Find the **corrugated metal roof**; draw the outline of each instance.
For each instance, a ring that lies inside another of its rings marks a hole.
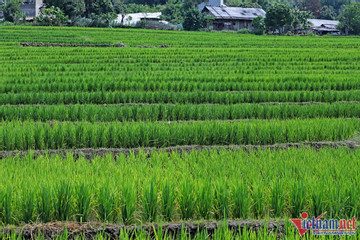
[[[251,20],[259,16],[261,16],[265,17],[265,13],[266,14],[264,10],[260,8],[249,8],[229,7],[224,6],[222,7],[210,6],[206,6],[205,9],[209,11],[215,18],[216,19],[226,19]]]
[[[126,25],[135,24],[143,19],[159,19],[160,21],[161,12],[157,12],[153,13],[137,13],[127,14],[124,16],[124,20],[123,23]],[[119,22],[119,24],[122,20],[122,16],[120,13],[115,21]]]
[[[311,23],[313,27],[318,27],[322,26],[331,27],[335,28],[339,23],[339,21],[333,20],[316,19],[308,19],[308,22]]]

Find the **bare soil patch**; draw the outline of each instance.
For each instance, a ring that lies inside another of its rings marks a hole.
[[[158,231],[158,225],[156,224],[137,226],[112,225],[99,223],[89,223],[81,224],[70,222],[66,223],[62,222],[54,222],[56,223],[51,223],[36,225],[27,225],[23,227],[11,228],[5,228],[0,231],[0,236],[12,233],[22,234],[23,238],[27,240],[34,239],[40,234],[46,239],[54,239],[63,233],[66,228],[68,232],[68,239],[76,239],[76,237],[84,236],[87,239],[94,239],[97,234],[102,234],[111,239],[119,239],[120,235],[120,231],[125,229],[130,235],[133,235],[137,232],[144,231],[151,238],[156,238],[155,231]],[[198,232],[207,231],[209,238],[214,234],[215,230],[224,225],[224,222],[216,222],[194,223],[188,222],[190,223],[177,223],[163,224],[160,229],[169,236],[170,235],[178,238],[181,233],[182,229],[186,229],[186,233],[193,238]],[[228,228],[235,233],[242,233],[245,229],[257,232],[264,229],[265,223],[262,221],[252,221],[230,221],[226,223]],[[271,221],[266,223],[267,230],[270,232],[276,233],[280,236],[285,233],[285,222],[280,222]]]
[[[83,157],[90,160],[97,156],[104,156],[108,154],[112,154],[115,157],[121,154],[129,155],[131,153],[136,155],[140,152],[146,153],[150,156],[153,151],[161,151],[170,153],[175,152],[181,153],[186,152],[190,152],[194,150],[219,150],[223,149],[235,151],[237,150],[254,151],[265,149],[276,150],[291,148],[298,148],[305,147],[314,149],[346,147],[350,149],[356,149],[360,147],[360,141],[352,140],[346,140],[348,141],[334,142],[315,142],[293,143],[266,145],[230,145],[226,146],[220,145],[214,145],[210,146],[202,145],[178,146],[174,147],[158,148],[119,148],[113,149],[109,148],[89,149],[91,148],[75,149],[67,149],[45,150],[31,150],[31,154],[35,157],[42,155],[60,155],[65,157],[66,155],[71,154],[77,159]],[[2,151],[0,154],[0,159],[12,156],[18,156],[21,158],[29,156],[30,151]]]

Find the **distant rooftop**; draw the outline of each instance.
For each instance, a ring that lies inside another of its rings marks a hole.
[[[216,19],[228,19],[247,20],[251,20],[259,16],[265,17],[266,14],[264,10],[260,8],[248,8],[232,7],[220,6],[222,7],[210,6],[205,6],[204,11],[208,10],[214,17]]]
[[[338,25],[339,23],[339,21],[333,20],[316,19],[308,19],[308,22],[312,24],[313,27],[327,26],[331,27],[329,26],[334,26],[334,27]]]
[[[333,20],[314,19],[308,19],[308,22],[312,25],[311,28],[312,30],[322,32],[339,32],[341,31],[337,29],[337,25],[339,24],[339,21]]]
[[[126,14],[124,17],[124,21],[122,22],[126,25],[135,24],[140,21],[144,19],[152,19],[152,20],[156,19],[160,20],[161,12],[156,12],[154,13],[138,13]],[[115,21],[119,22],[119,24],[122,20],[122,16],[120,13]]]

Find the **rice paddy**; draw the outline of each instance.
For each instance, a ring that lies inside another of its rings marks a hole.
[[[360,149],[342,146],[317,149],[303,146],[295,148],[238,150],[224,148],[231,146],[264,146],[280,144],[321,142],[352,142],[358,147],[360,124],[360,55],[358,37],[320,37],[260,36],[224,33],[159,31],[124,29],[48,28],[38,27],[1,26],[0,34],[0,151],[15,153],[0,160],[0,222],[4,227],[28,224],[50,224],[58,221],[78,224],[96,222],[118,225],[166,223],[248,221],[263,221],[286,222],[287,226],[283,232],[260,230],[239,233],[224,227],[212,232],[201,231],[195,234],[181,233],[175,238],[212,239],[230,239],[244,237],[251,239],[300,239],[288,218],[299,218],[302,211],[316,217],[326,211],[326,218],[351,218],[360,216],[359,165]],[[150,236],[141,231],[135,236],[126,231],[119,231],[118,239],[174,239],[161,230]],[[102,156],[93,155],[90,160],[82,156],[74,156],[73,151],[81,149],[102,149],[110,152]],[[77,44],[77,47],[21,47],[22,42]],[[122,41],[127,47],[90,47],[82,48],[80,44],[115,44]],[[162,148],[189,146],[189,151],[163,151]],[[131,154],[112,154],[110,150],[127,148]],[[22,239],[21,235],[2,234],[3,239]],[[140,45],[157,46],[167,44],[170,48],[136,48]],[[216,150],[190,148],[191,146],[218,146]],[[67,150],[67,156],[47,153],[53,150]],[[108,235],[99,233],[96,239],[108,239]],[[43,154],[34,156],[33,151],[44,150]],[[143,148],[154,148],[151,153],[142,151]],[[57,239],[68,239],[66,232]],[[131,149],[141,149],[136,155]],[[313,238],[310,232],[305,238]]]

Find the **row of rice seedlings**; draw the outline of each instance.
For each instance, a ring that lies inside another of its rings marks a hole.
[[[296,89],[302,87],[308,90],[315,90],[328,89],[322,84],[331,84],[332,88],[340,90],[342,85],[346,86],[356,84],[358,80],[356,71],[340,71],[332,72],[328,70],[325,74],[313,73],[309,73],[305,74],[301,73],[286,72],[286,74],[274,74],[269,71],[265,72],[261,71],[254,74],[234,74],[232,70],[225,75],[221,71],[221,74],[213,72],[209,73],[205,71],[193,73],[194,72],[174,71],[168,72],[164,75],[164,71],[145,71],[131,72],[131,74],[127,74],[123,72],[120,75],[118,71],[109,72],[105,75],[101,72],[96,72],[92,71],[88,72],[84,71],[68,72],[29,72],[25,71],[0,72],[3,79],[1,84],[8,86],[18,85],[21,89],[23,85],[35,85],[39,86],[43,85],[47,87],[57,83],[65,83],[69,85],[76,83],[89,83],[94,82],[103,84],[108,83],[125,84],[135,82],[139,84],[143,83],[148,89],[152,89],[152,84],[157,82],[170,84],[180,82],[184,87],[188,84],[196,86],[200,89],[206,83],[207,87],[214,83],[214,89],[226,90],[235,89],[237,84],[244,85],[251,90],[253,87],[266,90],[277,89],[281,90],[283,81],[285,89]],[[19,57],[26,57],[19,53]],[[29,59],[34,61],[33,56]],[[340,86],[335,83],[339,82]]]
[[[182,104],[187,103],[200,104],[204,103],[225,104],[248,103],[275,102],[326,102],[349,101],[360,101],[360,90],[351,90],[349,91],[319,91],[315,92],[301,91],[283,92],[259,91],[239,93],[223,92],[134,92],[129,91],[125,92],[104,92],[106,91],[91,92],[35,93],[0,94],[0,104],[10,104],[14,105],[19,104],[109,104],[132,103],[178,103]]]
[[[4,151],[36,149],[41,150],[45,149],[84,148],[122,148],[145,147],[166,147],[180,145],[229,145],[233,144],[240,145],[260,145],[308,141],[334,141],[345,140],[355,135],[360,126],[360,122],[356,119],[343,119],[339,119],[275,120],[271,121],[259,120],[232,122],[220,122],[212,121],[177,123],[172,124],[147,122],[121,123],[116,122],[102,123],[76,122],[78,123],[58,122],[45,123],[29,121],[23,122],[3,122],[0,126],[0,150]]]
[[[2,33],[0,37],[0,41],[5,43],[12,42],[42,42],[78,44],[112,44],[118,42],[120,38],[126,45],[131,46],[143,45],[156,46],[166,43],[172,47],[168,49],[158,49],[167,52],[179,48],[190,51],[205,53],[217,48],[234,52],[234,48],[253,48],[250,50],[246,51],[247,55],[251,55],[256,49],[262,49],[265,54],[268,51],[274,52],[274,48],[278,48],[286,50],[301,50],[306,54],[314,56],[314,60],[322,57],[319,52],[330,55],[337,61],[346,57],[351,59],[352,54],[341,55],[332,53],[341,49],[349,51],[353,48],[357,49],[357,37],[339,38],[321,38],[303,37],[305,38],[289,37],[242,35],[230,33],[222,33],[218,34],[208,33],[176,32],[163,32],[159,33],[155,31],[128,29],[96,29],[60,28],[49,28],[47,33],[40,27],[24,27],[2,26]],[[155,49],[139,49],[146,54]],[[56,49],[52,51],[65,51],[61,48]],[[206,52],[200,48],[207,48]],[[115,50],[111,49],[106,52],[111,52]],[[127,49],[118,49],[124,51]],[[274,58],[278,55],[273,55]]]
[[[158,81],[132,82],[115,80],[111,79],[107,81],[103,80],[99,82],[98,79],[86,79],[86,82],[82,81],[78,78],[74,78],[73,82],[66,82],[56,81],[48,83],[38,83],[18,84],[14,85],[13,83],[7,84],[0,84],[0,93],[12,93],[35,92],[86,92],[109,91],[169,91],[178,92],[209,91],[317,91],[330,90],[339,91],[360,89],[360,81],[348,81],[326,82],[298,82],[294,81],[274,82],[256,82],[252,83],[242,82],[196,82],[172,81],[174,82]]]
[[[17,224],[38,221],[45,222],[61,220],[73,220],[83,222],[95,220],[126,224],[163,221],[192,220],[267,218],[280,218],[289,217],[298,218],[303,211],[317,216],[326,211],[329,218],[358,217],[360,213],[359,194],[356,185],[359,175],[356,167],[360,151],[345,148],[316,150],[301,148],[275,151],[261,150],[256,152],[234,151],[194,151],[184,154],[159,152],[149,156],[143,153],[126,157],[122,154],[115,162],[112,155],[96,158],[91,162],[82,158],[75,161],[71,155],[64,158],[55,155],[51,157],[41,156],[34,161],[32,156],[20,160],[16,156],[1,160],[0,174],[4,177],[0,180],[0,221],[6,224]],[[327,169],[318,170],[326,164]]]
[[[320,215],[328,209],[329,217],[336,218],[341,218],[345,216],[355,216],[359,214],[354,210],[359,209],[359,204],[354,205],[357,208],[349,210],[348,200],[351,188],[340,189],[332,188],[326,190],[330,196],[325,196],[323,190],[317,191],[321,187],[315,185],[315,189],[301,196],[301,201],[306,201],[305,197],[311,198],[310,205],[304,204],[299,205],[296,198],[292,195],[295,190],[291,188],[284,190],[284,181],[277,179],[268,186],[264,184],[256,185],[231,185],[226,181],[214,181],[208,185],[209,189],[204,189],[201,183],[196,183],[190,177],[173,189],[169,190],[164,189],[158,190],[157,184],[150,180],[144,184],[142,193],[138,197],[136,189],[133,184],[129,190],[124,187],[111,187],[104,185],[100,186],[97,192],[84,191],[84,187],[92,190],[90,184],[83,182],[76,184],[61,182],[57,183],[52,187],[48,186],[34,189],[25,188],[21,190],[17,190],[12,186],[5,190],[0,192],[1,200],[0,223],[9,224],[30,223],[36,221],[46,222],[71,220],[85,222],[92,220],[128,224],[136,222],[155,222],[159,220],[168,221],[179,219],[183,220],[202,219],[208,220],[215,219],[245,219],[252,217],[259,219],[266,217],[298,217],[307,207],[315,216]],[[166,194],[170,194],[174,197],[170,200]],[[15,191],[22,194],[14,197]],[[339,190],[337,194],[333,195],[335,190]],[[240,192],[245,195],[236,195]],[[355,204],[354,200],[350,204]],[[359,193],[355,197],[359,197]]]
[[[61,121],[80,121],[101,122],[118,121],[122,122],[131,121],[176,121],[199,120],[225,120],[248,119],[285,119],[300,118],[304,119],[309,118],[342,118],[360,117],[360,104],[354,103],[332,103],[334,104],[295,105],[297,104],[266,105],[245,104],[225,105],[167,105],[163,104],[157,105],[126,105],[122,106],[74,105],[67,106],[61,105],[55,105],[35,106],[29,105],[16,107],[14,106],[0,106],[0,119],[7,121],[18,120],[23,121],[27,120],[42,121],[56,120]]]
[[[277,54],[273,55],[273,49],[263,49],[250,52],[247,48],[241,55],[238,51],[232,51],[229,49],[212,49],[211,52],[201,50],[177,49],[170,51],[166,49],[155,49],[149,51],[138,49],[81,49],[78,51],[73,51],[63,48],[55,49],[37,48],[35,54],[30,55],[24,59],[17,56],[6,57],[3,66],[5,70],[15,61],[19,59],[24,60],[21,65],[16,67],[19,71],[23,69],[32,69],[35,71],[70,71],[74,72],[81,71],[88,71],[91,69],[95,71],[120,71],[127,73],[134,71],[137,69],[142,72],[150,71],[157,71],[180,72],[184,69],[191,73],[196,73],[199,69],[210,74],[218,72],[225,74],[249,74],[259,72],[258,71],[284,74],[286,72],[309,72],[313,73],[321,71],[328,73],[328,71],[338,72],[337,70],[345,71],[348,70],[357,71],[358,67],[356,61],[359,56],[357,52],[353,50],[353,56],[340,58],[333,52],[328,52],[320,51],[317,56],[314,51],[310,53],[305,51],[290,49],[277,49]],[[43,58],[47,54],[52,54],[51,57]],[[21,48],[16,51],[25,52]],[[14,54],[14,49],[10,50]]]

